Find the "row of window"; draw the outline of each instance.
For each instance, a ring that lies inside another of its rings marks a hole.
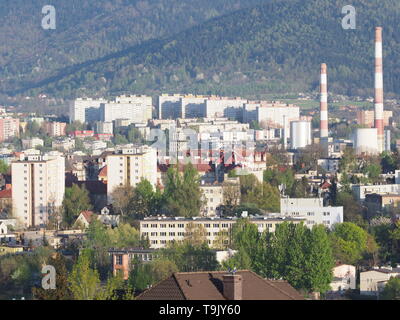
[[[165,223],[162,224],[142,224],[141,228],[149,228],[149,225],[150,225],[150,228],[167,228],[168,225],[168,228],[185,228],[185,224],[163,224]],[[198,225],[202,225],[206,228],[215,228],[229,228],[229,224],[225,223],[220,224],[218,223],[213,224],[207,223],[203,223],[205,224],[195,224]]]
[[[191,232],[168,232],[170,233],[164,232],[151,232],[150,235],[152,237],[160,236],[161,237],[171,236],[175,237],[176,236],[180,237],[185,236],[191,236],[194,234]],[[227,236],[229,233],[225,231],[220,231],[222,232],[205,232],[202,234],[198,234],[201,236],[218,236],[223,235]],[[143,232],[144,237],[149,235],[149,232]]]

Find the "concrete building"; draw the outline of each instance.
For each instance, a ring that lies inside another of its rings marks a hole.
[[[198,227],[204,228],[205,232],[205,241],[212,247],[221,245],[226,246],[230,246],[230,237],[232,226],[237,222],[236,218],[212,218],[195,217],[191,219],[178,217],[174,218],[160,217],[150,217],[140,221],[140,233],[141,237],[149,238],[150,243],[150,247],[156,249],[165,247],[168,243],[175,242],[182,242],[187,237],[190,229]],[[250,222],[256,224],[260,233],[265,231],[274,232],[277,225],[285,222],[300,223],[306,220],[303,218],[289,218],[283,217],[275,218],[261,216],[250,218]]]
[[[360,201],[364,201],[366,199],[366,195],[369,194],[387,195],[400,194],[400,184],[387,184],[383,185],[353,185],[352,188],[353,194],[355,195],[356,199]]]
[[[331,287],[331,292],[340,292],[345,291],[350,289],[352,290],[356,289],[356,267],[351,265],[343,264],[342,264],[335,266],[333,269],[333,279],[330,285]]]
[[[232,98],[218,97],[211,97],[206,100],[205,109],[205,118],[221,118],[225,117],[231,119],[241,120],[243,111],[243,105],[248,101],[239,97]]]
[[[22,147],[25,149],[33,149],[37,147],[43,146],[44,145],[44,141],[42,139],[35,137],[34,138],[26,139],[22,139]]]
[[[102,122],[98,121],[100,122],[96,122],[96,133],[99,134],[113,134],[113,122]]]
[[[322,224],[327,227],[331,229],[334,224],[343,222],[343,207],[332,207],[323,205],[323,198],[281,198],[280,207],[281,205],[281,216],[292,217],[300,217],[305,218],[307,227],[313,228],[311,227],[318,224]]]
[[[4,117],[0,118],[0,142],[3,142],[8,140],[13,137],[19,136],[19,129],[20,123],[19,119],[16,119],[8,117]]]
[[[157,154],[155,149],[147,146],[130,146],[128,145],[115,153],[107,156],[106,160],[107,166],[107,193],[109,200],[111,194],[116,187],[120,186],[129,185],[134,187],[143,179],[147,179],[155,188],[157,181]]]
[[[360,295],[378,295],[384,288],[386,284],[390,279],[392,277],[400,277],[400,268],[396,268],[386,267],[378,268],[378,267],[368,271],[360,272]]]
[[[114,121],[118,119],[127,119],[135,123],[147,123],[147,121],[151,119],[150,111],[152,110],[152,106],[150,106],[143,102],[138,101],[124,102],[117,101],[113,102],[101,103],[100,108],[100,121],[105,122],[110,122]]]
[[[52,148],[58,150],[64,151],[68,151],[74,149],[75,147],[75,139],[74,139],[67,137],[65,138],[57,139],[52,141]]]
[[[78,121],[82,123],[98,121],[100,120],[100,105],[107,102],[107,100],[103,99],[79,98],[70,105],[70,122]]]
[[[65,160],[58,152],[53,152],[45,155],[36,155],[26,156],[22,155],[18,161],[13,162],[11,166],[13,187],[12,188],[13,214],[25,227],[36,226],[42,226],[48,222],[49,215],[62,205],[65,189]]]
[[[369,128],[373,128],[374,126],[375,111],[373,110],[357,110],[356,117],[357,124],[368,127]],[[384,116],[383,123],[385,127],[390,125],[391,120],[393,117],[393,111],[385,110],[383,113]]]
[[[113,275],[115,276],[120,273],[126,281],[129,277],[129,273],[133,268],[133,264],[137,261],[142,263],[146,263],[151,261],[155,259],[158,255],[154,249],[136,248],[129,248],[125,249],[111,249],[108,251],[110,256],[111,256],[112,262]]]
[[[281,128],[285,129],[285,121],[287,126],[291,121],[295,121],[299,120],[300,116],[300,109],[298,106],[276,102],[269,102],[262,101],[258,102],[249,102],[244,105],[243,114],[243,122],[248,123],[255,121],[259,123],[262,127],[269,128]]]
[[[61,122],[47,122],[43,124],[44,128],[44,129],[47,134],[52,137],[65,136],[66,134],[66,125],[68,124]]]

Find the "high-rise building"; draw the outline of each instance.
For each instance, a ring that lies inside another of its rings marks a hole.
[[[20,123],[19,119],[9,118],[11,117],[8,117],[4,118],[0,118],[0,142],[3,142],[13,137],[18,136],[19,136],[19,127]]]
[[[106,160],[107,166],[107,193],[110,200],[111,198],[111,194],[116,187],[127,185],[135,187],[142,179],[147,179],[155,188],[157,181],[157,154],[155,149],[147,146],[127,146],[113,154],[107,156]]]
[[[44,124],[45,133],[46,132],[50,137],[65,136],[66,134],[66,126],[67,124],[63,122],[48,122]]]
[[[25,227],[38,226],[42,226],[48,223],[50,215],[62,205],[65,189],[65,159],[57,152],[52,152],[45,155],[22,155],[18,161],[13,162],[11,166],[12,174],[12,190],[13,214]]]
[[[90,122],[99,121],[101,117],[100,112],[100,107],[101,103],[106,103],[108,100],[101,99],[81,98],[77,98],[70,106],[70,122],[78,121],[82,123]]]

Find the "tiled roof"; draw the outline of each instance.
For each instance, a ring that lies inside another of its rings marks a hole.
[[[223,294],[223,276],[227,273],[224,271],[217,271],[215,272],[199,272],[175,273],[170,277],[151,288],[147,290],[137,297],[138,300],[227,300]],[[303,300],[304,298],[289,284],[285,281],[281,280],[270,280],[264,279],[253,272],[247,270],[243,271],[239,271],[235,274],[242,276],[242,300]]]
[[[107,166],[105,166],[101,169],[100,170],[98,175],[99,177],[102,176],[107,177]]]
[[[94,213],[91,211],[85,211],[81,212],[81,213],[85,219],[86,221],[90,223]]]
[[[1,191],[0,192],[0,199],[11,199],[12,197],[12,190],[10,189],[6,189]]]

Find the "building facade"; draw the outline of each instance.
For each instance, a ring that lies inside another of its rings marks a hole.
[[[114,154],[108,155],[106,159],[107,167],[107,192],[109,199],[111,199],[110,195],[116,187],[120,186],[129,185],[134,187],[143,179],[147,179],[155,188],[157,181],[157,154],[155,149],[147,146],[132,146],[130,147],[126,147]]]
[[[305,218],[307,227],[313,228],[311,227],[318,224],[322,224],[327,227],[331,229],[334,224],[343,222],[343,207],[331,207],[323,205],[323,198],[281,198],[281,215],[291,217],[301,217]]]
[[[12,174],[12,182],[13,186],[12,190],[13,212],[14,216],[26,227],[45,225],[48,221],[49,216],[62,205],[65,189],[65,159],[56,152],[45,155],[30,155],[26,156],[22,155],[18,161],[13,162],[11,166]]]

